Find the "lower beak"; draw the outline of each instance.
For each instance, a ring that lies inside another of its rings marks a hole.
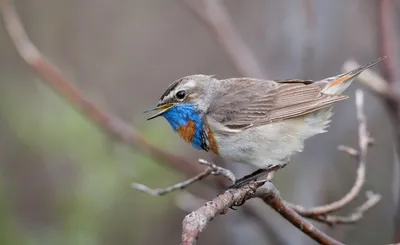
[[[161,115],[170,109],[176,104],[172,103],[167,103],[162,105],[153,107],[146,110],[143,112],[146,113],[152,111],[159,111],[159,112],[152,116],[146,119],[149,120],[153,119]]]

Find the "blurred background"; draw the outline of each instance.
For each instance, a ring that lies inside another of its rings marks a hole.
[[[147,244],[180,244],[181,221],[189,211],[182,201],[182,192],[178,191],[163,197],[151,197],[130,188],[131,182],[140,182],[153,187],[164,187],[184,179],[183,175],[147,155],[116,142],[106,136],[43,83],[18,55],[2,24],[0,34],[0,244],[72,244],[76,245]],[[219,162],[213,155],[196,151],[174,134],[164,118],[146,122],[142,111],[155,103],[166,87],[177,78],[195,73],[214,74],[219,78],[243,76],[220,45],[215,35],[182,0],[144,0],[15,0],[15,5],[29,36],[42,52],[93,102],[132,125],[149,141],[164,149],[195,161],[199,157]],[[233,22],[250,48],[266,77],[272,79],[320,79],[340,73],[342,64],[351,57],[364,64],[382,55],[381,48],[379,17],[383,0],[249,0],[245,1],[224,1]],[[357,163],[347,155],[337,150],[338,145],[343,144],[357,147],[357,125],[354,92],[356,88],[365,88],[357,82],[345,92],[351,98],[335,106],[333,121],[328,133],[307,140],[305,151],[292,159],[292,164],[277,174],[274,180],[283,198],[291,202],[309,207],[334,201],[343,196],[353,184]],[[368,155],[366,189],[382,194],[382,200],[356,224],[333,227],[317,224],[324,231],[347,244],[385,244],[393,242],[396,232],[400,232],[395,220],[397,207],[396,201],[398,192],[396,169],[394,162],[393,129],[385,108],[377,97],[367,91],[365,108],[369,129],[376,142]],[[200,238],[199,244],[315,244],[312,240],[257,200],[251,200],[251,204],[257,206],[267,226],[261,224],[240,210],[229,212],[213,221]],[[206,199],[212,198],[216,193],[197,184],[188,190]],[[400,26],[399,13],[400,1],[389,1],[396,13],[392,23],[397,30]],[[252,171],[238,163],[227,164],[239,176]],[[349,212],[365,200],[362,193],[342,214]],[[382,69],[380,65],[373,68],[377,73]]]

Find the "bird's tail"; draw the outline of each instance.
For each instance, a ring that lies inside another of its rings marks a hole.
[[[323,93],[328,94],[339,94],[346,90],[359,74],[365,70],[375,65],[387,57],[384,57],[382,58],[377,59],[370,63],[359,67],[353,70],[343,74],[336,76],[324,79],[320,82],[324,82],[328,84],[325,87],[322,91]]]

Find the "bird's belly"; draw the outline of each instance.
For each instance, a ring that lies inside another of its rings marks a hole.
[[[304,140],[319,133],[323,133],[329,122],[329,118],[331,115],[330,109],[326,109],[306,116],[287,120],[280,122],[265,125],[248,129],[241,132],[227,135],[215,135],[219,148],[219,155],[224,158],[235,161],[251,164],[261,168],[265,167],[269,165],[282,163],[284,160],[288,160],[294,153],[302,151],[304,144]]]

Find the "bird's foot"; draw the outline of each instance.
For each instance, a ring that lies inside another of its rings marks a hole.
[[[233,188],[235,189],[240,188],[250,183],[250,182],[257,181],[260,177],[267,176],[269,172],[270,173],[277,170],[282,167],[279,165],[272,165],[265,168],[259,169],[235,181],[236,182],[227,188],[229,189]],[[267,180],[261,180],[265,182]]]

